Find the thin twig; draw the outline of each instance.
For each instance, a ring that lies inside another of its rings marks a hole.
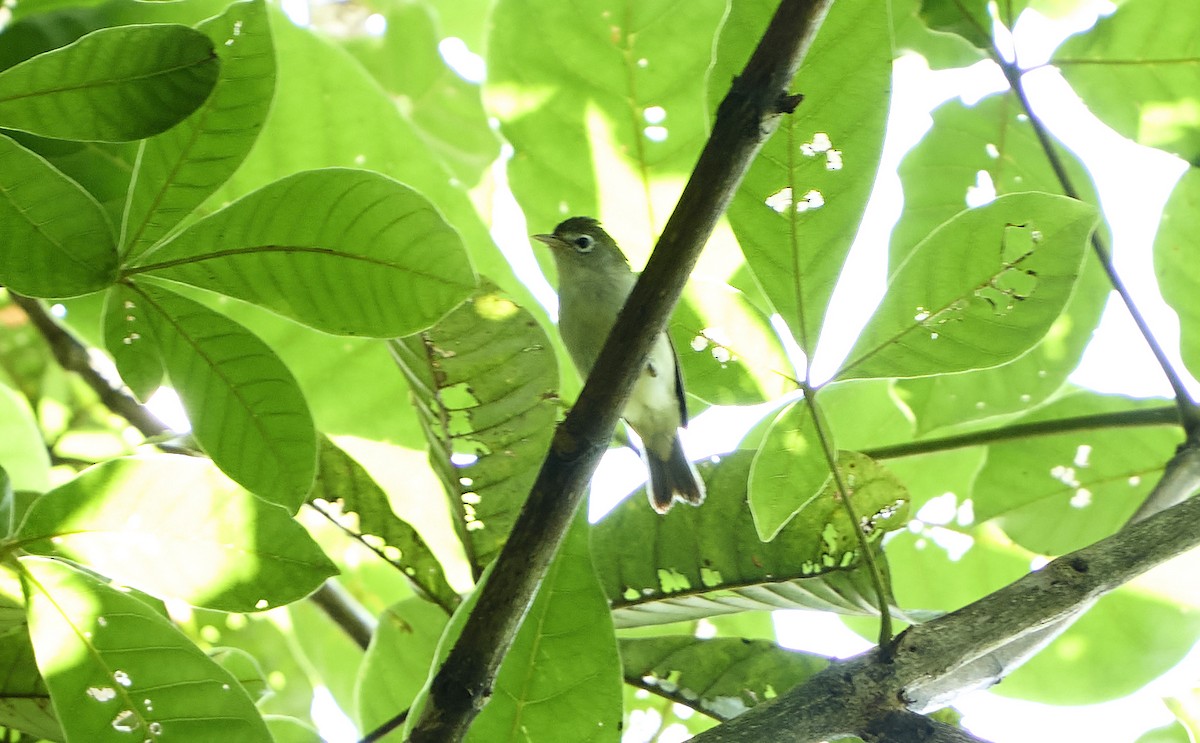
[[[420,743],[457,743],[490,697],[494,679],[575,513],[583,499],[590,477],[607,447],[620,412],[654,339],[663,328],[703,247],[763,143],[777,127],[779,117],[797,103],[787,89],[832,0],[783,0],[748,64],[719,107],[711,135],[645,269],[625,305],[575,405],[556,432],[552,446],[525,505],[453,648],[431,683],[425,706],[413,727],[410,740]]]
[[[329,579],[309,597],[321,609],[362,649],[366,650],[377,626],[377,621],[343,586],[334,579]]]
[[[1079,431],[1148,426],[1179,426],[1178,408],[1165,406],[1153,408],[1086,415],[1055,419],[1017,423],[996,428],[936,438],[926,439],[865,449],[861,452],[873,459],[888,459],[942,452],[975,446],[983,446],[1001,442],[1043,436],[1049,436]]]
[[[1173,391],[1181,422],[1189,436],[1200,429],[1200,410],[1191,397],[1181,377],[1168,358],[1133,299],[1132,295],[1117,272],[1109,248],[1097,229],[1090,237],[1093,250],[1114,289],[1117,293],[1164,374]],[[1023,72],[1015,61],[1011,63],[1002,59],[996,49],[992,48],[992,55],[999,65],[1017,98],[1065,195],[1074,199],[1080,199],[1079,194],[1043,123],[1034,111],[1028,99],[1023,82]]]
[[[881,569],[862,528],[862,523],[851,500],[852,493],[846,485],[838,463],[838,454],[832,437],[826,429],[821,417],[816,398],[816,391],[805,384],[804,395],[823,454],[826,460],[842,506],[848,517],[867,566],[876,598],[876,604],[880,614],[880,625],[878,639],[878,645],[886,651],[890,646],[893,636],[891,616],[888,597]]]

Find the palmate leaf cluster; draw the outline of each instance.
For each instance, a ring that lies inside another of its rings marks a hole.
[[[364,735],[423,701],[422,688],[453,642],[535,479],[560,415],[579,387],[547,315],[513,265],[527,248],[502,218],[506,182],[533,233],[578,213],[600,217],[637,266],[644,262],[707,136],[714,111],[770,20],[775,2],[384,0],[312,5],[310,24],[298,24],[265,0],[16,2],[0,25],[0,551],[0,726],[15,740],[318,741],[310,708],[320,686]],[[893,617],[916,622],[994,591],[1041,562],[1117,531],[1146,495],[1184,435],[1177,425],[1129,425],[1167,402],[1098,395],[1068,385],[1111,289],[1090,240],[1108,233],[1086,166],[1055,141],[1041,139],[1015,90],[942,105],[899,169],[905,202],[887,248],[887,291],[831,379],[815,389],[806,364],[830,333],[830,304],[879,173],[897,56],[914,52],[945,69],[997,58],[993,21],[1011,29],[1021,12],[1065,13],[1073,3],[837,0],[792,88],[806,97],[762,149],[708,247],[670,324],[695,415],[716,404],[756,410],[758,421],[736,449],[700,464],[708,502],[658,517],[637,494],[592,525],[578,516],[469,736],[474,740],[620,740],[622,727],[654,716],[697,733],[781,693],[829,665],[828,659],[775,645],[770,610],[807,609],[878,620],[877,594],[863,549],[870,549]],[[1200,13],[1168,0],[1132,0],[1065,42],[1050,61],[1102,121],[1129,138],[1199,163],[1194,118]],[[1062,705],[1105,701],[1140,688],[1181,659],[1200,631],[1190,604],[1165,589],[1117,590],[998,688],[1002,693]],[[1199,370],[1194,230],[1197,179],[1190,165],[1166,204],[1152,258],[1163,296],[1180,317],[1183,364]],[[190,437],[131,427],[63,365],[74,342],[74,369],[113,367],[132,404],[173,388],[190,423]],[[487,80],[465,80],[445,61],[446,38],[483,53]],[[369,646],[359,644],[321,585],[336,575],[335,603],[368,617]],[[983,173],[995,188],[993,200],[966,208]],[[1043,436],[1006,437],[1006,426],[1047,423]]]

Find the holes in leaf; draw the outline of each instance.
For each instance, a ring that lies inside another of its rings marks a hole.
[[[978,170],[976,176],[976,184],[968,187],[966,193],[965,201],[968,208],[973,208],[983,206],[994,201],[997,195],[992,177],[987,170]]]
[[[814,189],[807,192],[801,200],[794,200],[793,191],[790,187],[786,187],[769,196],[764,203],[778,213],[782,214],[792,210],[798,213],[803,213],[824,206],[825,201],[821,192]]]

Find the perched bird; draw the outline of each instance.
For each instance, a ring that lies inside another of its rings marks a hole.
[[[551,234],[537,234],[532,237],[550,247],[557,266],[559,278],[559,331],[564,343],[581,375],[587,378],[637,278],[616,243],[593,218],[575,216],[560,223]],[[702,503],[705,496],[704,484],[682,450],[678,429],[688,423],[682,376],[670,338],[665,331],[658,336],[621,416],[640,437],[649,471],[648,493],[651,505],[658,513],[666,513],[676,499],[695,505]]]

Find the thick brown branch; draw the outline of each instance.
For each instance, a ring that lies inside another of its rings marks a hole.
[[[641,277],[626,304],[574,408],[557,431],[549,453],[511,535],[482,591],[457,643],[431,683],[427,704],[412,731],[411,741],[444,743],[459,741],[489,697],[498,669],[584,495],[590,478],[610,440],[621,409],[655,337],[660,333],[701,251],[759,149],[777,126],[781,111],[793,103],[787,89],[832,0],[783,0],[749,62],[718,109],[713,131]]]
[[[1104,540],[1057,559],[1043,568],[957,611],[906,631],[898,639],[890,663],[877,649],[835,665],[779,697],[695,738],[700,743],[766,740],[795,743],[807,743],[862,733],[892,711],[933,709],[962,687],[951,688],[942,682],[975,663],[995,661],[994,653],[1027,638],[1035,645],[1044,640],[1045,631],[1070,620],[1098,598],[1170,558],[1200,545],[1200,499],[1194,498],[1125,528]],[[1007,668],[998,667],[990,679],[980,673],[979,679],[995,683]]]

